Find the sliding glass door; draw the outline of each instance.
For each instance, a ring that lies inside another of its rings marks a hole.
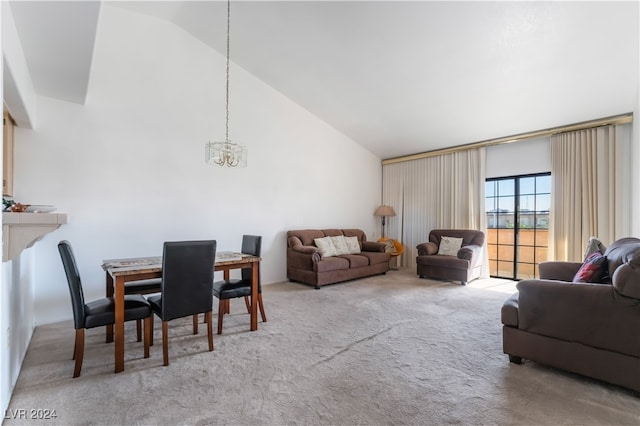
[[[487,225],[487,243],[491,276],[512,279],[538,278],[538,263],[547,259],[550,197],[550,173],[526,175],[487,179],[485,186]]]

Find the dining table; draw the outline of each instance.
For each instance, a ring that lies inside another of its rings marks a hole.
[[[157,256],[147,257],[112,259],[103,260],[102,267],[106,274],[106,297],[114,297],[115,313],[115,320],[113,325],[107,326],[107,342],[115,341],[114,347],[115,355],[115,374],[124,371],[124,315],[125,283],[128,282],[158,278],[162,278],[162,256]],[[236,269],[252,268],[252,280],[250,302],[250,330],[255,331],[258,327],[258,314],[257,305],[259,272],[261,257],[232,251],[224,251],[216,253],[214,271],[223,271],[224,279],[229,279],[231,270]]]

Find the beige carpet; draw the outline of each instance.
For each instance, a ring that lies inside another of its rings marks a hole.
[[[640,396],[636,393],[530,362],[520,365],[511,364],[501,350],[500,306],[515,287],[511,282],[481,279],[466,285],[418,279],[411,270],[400,270],[376,277],[316,289],[289,282],[267,285],[263,294],[268,321],[255,332],[248,332],[249,319],[242,300],[232,300],[232,315],[225,317],[224,334],[215,337],[215,352],[207,352],[206,334],[191,335],[189,319],[175,321],[170,328],[170,366],[163,367],[159,329],[149,360],[142,357],[142,344],[136,342],[133,324],[127,324],[126,371],[113,375],[113,346],[104,343],[104,330],[88,330],[82,377],[72,380],[73,362],[71,358],[74,332],[70,322],[37,327],[5,419],[23,410],[55,410],[56,419],[45,421],[4,419],[4,424],[119,425],[145,424],[180,425],[226,424],[233,425],[439,425],[443,424],[502,425],[581,425],[602,424],[607,425],[640,424]]]

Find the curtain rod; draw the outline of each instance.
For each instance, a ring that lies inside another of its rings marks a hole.
[[[396,163],[409,161],[457,152],[470,149],[510,143],[533,138],[553,135],[566,132],[598,127],[608,125],[615,125],[629,123],[633,121],[633,112],[623,114],[561,126],[535,131],[527,132],[514,135],[465,144],[451,147],[404,156],[391,158],[382,160],[382,166]]]

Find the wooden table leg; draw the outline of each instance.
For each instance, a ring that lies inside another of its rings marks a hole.
[[[106,271],[106,292],[105,290],[106,297],[113,297],[114,289],[113,281],[113,277]],[[110,343],[113,342],[113,325],[111,324],[106,326],[106,343]]]
[[[257,319],[258,315],[258,305],[257,301],[258,295],[259,264],[259,260],[252,263],[252,274],[251,297],[251,331],[255,331],[258,327],[258,323]]]
[[[115,331],[115,374],[124,371],[124,276],[117,276],[115,282],[115,293],[114,297],[115,309],[115,323],[114,327]]]

